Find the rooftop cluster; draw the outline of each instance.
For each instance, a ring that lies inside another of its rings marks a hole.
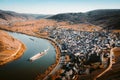
[[[70,80],[74,78],[76,74],[89,74],[91,72],[91,68],[90,68],[85,65],[90,65],[91,63],[100,62],[99,65],[103,65],[104,68],[105,66],[106,68],[107,64],[106,62],[103,62],[103,58],[108,57],[109,57],[110,49],[117,46],[120,46],[120,38],[119,33],[114,33],[106,31],[96,32],[97,31],[92,32],[82,31],[77,31],[70,29],[61,28],[53,27],[47,27],[43,30],[49,33],[49,37],[53,38],[54,40],[58,42],[61,47],[60,48],[63,56],[64,55],[68,54],[70,56],[70,60],[69,62],[65,62],[63,63],[62,72],[59,79],[66,80]]]

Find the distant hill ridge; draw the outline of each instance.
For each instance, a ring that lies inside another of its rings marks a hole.
[[[65,21],[69,22],[73,24],[84,23],[92,24],[103,27],[105,29],[120,29],[120,9],[102,9],[100,10],[95,10],[84,13],[68,13],[53,15],[47,15],[35,14],[31,14],[17,13],[12,11],[8,11],[0,10],[0,23],[5,24],[11,22],[19,21],[34,20],[43,18],[56,20],[59,21]]]
[[[120,29],[120,9],[102,9],[100,10],[95,10],[84,13],[72,13],[58,14],[50,17],[47,19],[53,19],[59,21],[66,21],[71,22],[76,24],[77,23],[87,23],[91,24],[98,25],[106,29]]]
[[[50,15],[35,14],[31,14],[17,13],[12,11],[8,11],[0,10],[0,18],[1,22],[2,20],[11,22],[18,21],[32,20],[35,19],[45,18]]]

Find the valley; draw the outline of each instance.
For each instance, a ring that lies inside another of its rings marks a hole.
[[[91,11],[84,13],[69,13],[53,15],[47,15],[42,17],[42,19],[39,19],[32,16],[32,18],[27,15],[27,18],[21,14],[17,15],[18,13],[8,12],[4,13],[4,11],[0,11],[0,25],[1,33],[5,30],[7,31],[16,32],[28,35],[46,39],[50,41],[55,48],[56,50],[56,62],[49,67],[44,74],[41,74],[37,75],[36,80],[46,79],[45,77],[47,76],[47,79],[52,79],[53,80],[58,79],[62,79],[64,80],[69,79],[80,80],[78,79],[91,80],[106,80],[106,75],[108,80],[109,78],[114,79],[115,78],[119,79],[119,60],[120,34],[120,26],[119,22],[120,14],[119,15],[120,11],[119,9],[113,9],[109,10],[97,10]],[[17,49],[13,52],[15,56],[16,55],[20,49],[20,47],[22,43],[18,41],[17,43],[17,40],[12,42],[5,41],[11,44],[7,45],[8,47],[6,48],[1,48],[0,52],[6,50],[12,44],[14,44],[13,46],[15,46],[12,48]],[[49,75],[50,71],[51,73],[57,65],[57,70],[53,73]],[[7,58],[11,57],[12,55],[13,54],[9,53],[8,57],[4,57]],[[21,55],[21,57],[25,49],[25,46],[22,50]],[[6,45],[2,43],[4,41],[1,39],[1,45]],[[1,34],[2,37],[6,36],[7,35]],[[113,49],[113,55],[110,51]],[[0,53],[2,55],[6,53],[5,51],[4,53]],[[58,65],[60,65],[60,68],[58,68]]]

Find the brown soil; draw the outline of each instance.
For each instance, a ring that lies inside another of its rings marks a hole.
[[[2,65],[14,60],[18,58],[22,55],[25,50],[25,45],[24,45],[18,40],[12,37],[5,32],[1,30],[0,31],[0,38],[1,36],[0,41],[0,65]]]
[[[39,32],[45,27],[50,26],[62,28],[72,29],[76,30],[85,31],[92,31],[97,30],[95,31],[101,30],[101,27],[92,25],[90,24],[82,24],[84,23],[80,24],[70,24],[67,22],[59,22],[52,20],[46,19],[42,19],[40,20],[34,20],[22,22],[18,22],[12,23],[9,25],[2,25],[1,23],[0,28],[0,29],[11,30],[12,31],[25,33],[29,34],[33,34]],[[43,34],[48,35],[46,33],[42,32],[40,33]]]

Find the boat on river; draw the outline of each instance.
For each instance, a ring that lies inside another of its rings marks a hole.
[[[47,49],[39,53],[37,53],[37,54],[30,58],[29,57],[29,61],[31,61],[31,62],[36,60],[40,58],[48,53],[49,47]]]

